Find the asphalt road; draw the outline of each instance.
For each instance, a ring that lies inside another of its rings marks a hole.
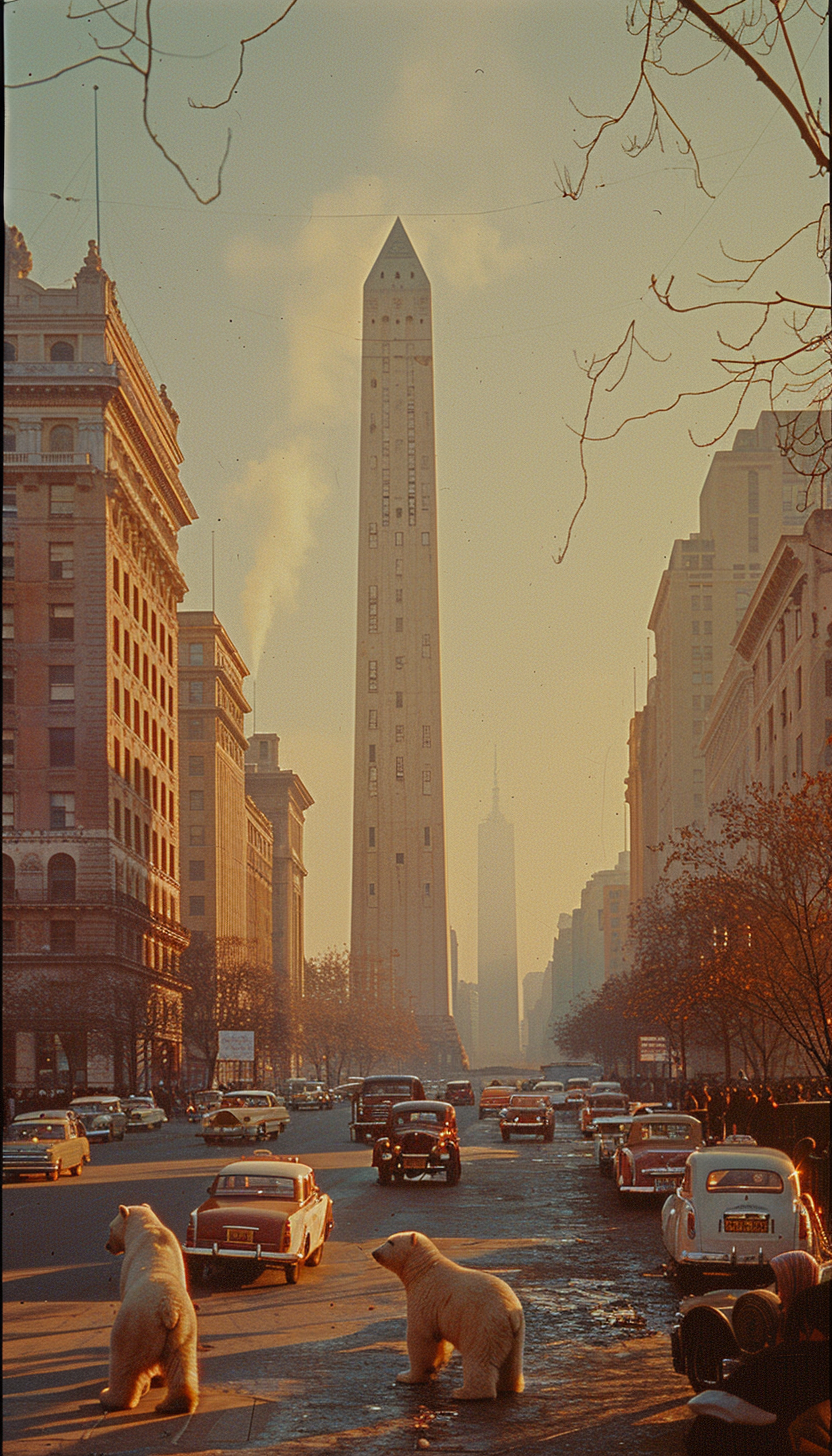
[[[370,1148],[348,1142],[349,1108],[295,1114],[275,1150],[306,1157],[334,1202],[335,1228],[318,1269],[304,1269],[296,1287],[271,1270],[252,1283],[198,1287],[201,1400],[193,1417],[157,1417],[155,1390],[132,1412],[104,1416],[96,1396],[106,1381],[109,1332],[117,1305],[119,1262],[105,1251],[108,1226],[120,1203],[146,1202],[181,1237],[212,1176],[232,1155],[204,1145],[185,1121],[93,1149],[93,1161],[80,1178],[13,1184],[4,1189],[4,1447],[11,1456],[148,1456],[260,1449],[293,1456],[333,1451],[388,1456],[423,1448],[439,1452],[660,1456],[680,1454],[690,1388],[671,1369],[668,1333],[679,1295],[663,1276],[658,1208],[623,1205],[609,1181],[600,1177],[573,1121],[560,1120],[553,1145],[518,1140],[503,1145],[495,1121],[478,1121],[475,1109],[459,1109],[464,1174],[458,1187],[422,1183],[381,1189],[370,1167]],[[491,1403],[454,1403],[458,1359],[429,1386],[397,1387],[394,1375],[404,1367],[405,1305],[401,1283],[373,1262],[369,1252],[392,1231],[415,1228],[431,1236],[448,1256],[502,1275],[517,1290],[526,1311],[526,1393]]]

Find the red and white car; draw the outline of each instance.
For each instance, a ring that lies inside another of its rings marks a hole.
[[[579,1123],[583,1137],[593,1137],[598,1117],[627,1116],[630,1110],[629,1098],[620,1091],[604,1090],[590,1093],[580,1110]]]
[[[547,1096],[532,1094],[514,1094],[500,1113],[500,1128],[502,1139],[508,1142],[513,1135],[539,1136],[546,1142],[552,1142],[554,1135],[555,1121],[554,1112]]]
[[[642,1196],[673,1193],[682,1181],[688,1156],[704,1143],[702,1124],[690,1115],[668,1111],[633,1118],[625,1141],[615,1152],[615,1179],[620,1194]]]

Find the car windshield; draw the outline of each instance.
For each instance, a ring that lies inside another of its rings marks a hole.
[[[73,1103],[73,1107],[79,1116],[111,1113],[117,1110],[114,1105],[102,1102],[87,1102],[83,1103]]]
[[[641,1141],[658,1140],[688,1141],[692,1130],[688,1124],[662,1121],[658,1122],[641,1123],[637,1135]]]
[[[137,1108],[147,1107],[150,1108],[156,1106],[152,1098],[135,1096],[128,1099],[128,1105]]]
[[[408,1079],[398,1082],[382,1082],[364,1081],[363,1090],[363,1096],[378,1096],[382,1095],[396,1099],[408,1097],[413,1095],[412,1084]]]
[[[613,1108],[613,1109],[628,1105],[627,1100],[622,1094],[608,1093],[604,1094],[593,1095],[589,1100],[591,1109]]]
[[[511,1097],[509,1105],[512,1108],[538,1109],[545,1106],[544,1098],[537,1096],[519,1096],[516,1095]]]
[[[783,1178],[773,1170],[749,1167],[740,1169],[721,1169],[710,1172],[707,1178],[706,1187],[708,1191],[729,1191],[733,1193],[740,1191],[775,1193],[781,1193],[784,1188]]]
[[[16,1140],[30,1140],[35,1139],[41,1141],[63,1140],[67,1135],[66,1125],[49,1123],[44,1121],[30,1124],[14,1124],[12,1137]]]
[[[227,1107],[266,1106],[270,1105],[268,1097],[264,1094],[257,1095],[253,1094],[245,1095],[241,1094],[222,1097],[222,1105]]]
[[[444,1125],[445,1119],[444,1113],[430,1109],[416,1109],[396,1114],[396,1126],[404,1126],[416,1124],[434,1126]]]
[[[285,1200],[296,1201],[295,1180],[287,1176],[280,1176],[258,1173],[234,1174],[218,1175],[214,1189],[216,1194],[238,1193],[243,1192],[257,1194]]]

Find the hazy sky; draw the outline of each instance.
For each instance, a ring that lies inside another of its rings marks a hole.
[[[101,252],[129,327],[157,383],[164,382],[181,418],[182,477],[201,519],[179,538],[190,610],[211,607],[211,533],[216,545],[216,609],[257,679],[257,729],[280,734],[282,766],[298,772],[316,801],[307,816],[307,953],[349,941],[361,301],[363,281],[398,213],[427,271],[433,292],[449,908],[464,978],[476,979],[476,827],[489,811],[495,747],[504,813],[515,823],[520,975],[546,967],[559,914],[575,906],[588,876],[612,865],[625,843],[623,787],[629,718],[646,685],[649,611],[674,538],[697,528],[697,496],[712,455],[689,440],[716,435],[731,417],[727,402],[709,400],[630,429],[590,452],[590,494],[563,565],[554,561],[583,488],[575,433],[586,405],[585,362],[609,353],[634,317],[642,343],[663,365],[642,354],[625,404],[638,413],[716,380],[711,318],[674,319],[647,298],[651,273],[677,277],[685,302],[712,296],[696,275],[731,271],[718,250],[754,257],[820,210],[823,185],[771,96],[733,59],[671,83],[712,197],[695,188],[690,160],[671,143],[632,161],[614,136],[601,147],[581,201],[560,197],[557,168],[578,171],[590,124],[577,114],[619,109],[634,84],[641,42],[626,36],[624,0],[299,0],[284,21],[247,51],[244,76],[229,107],[215,112],[187,106],[220,101],[235,77],[238,40],[280,13],[265,0],[153,0],[155,61],[148,112],[164,143],[207,193],[232,128],[221,198],[201,208],[141,128],[141,78],[104,61],[8,98],[6,218],[21,229],[34,256],[33,279],[46,286],[68,286],[96,229],[92,85],[99,85]],[[104,21],[66,20],[67,0],[16,0],[5,8],[8,80],[40,74],[90,55],[92,33],[109,46],[120,38]],[[796,34],[815,96],[825,87],[825,44],[811,25]],[[606,424],[618,423],[626,400],[617,392],[604,402]],[[746,404],[738,424],[751,425],[766,402],[762,395]]]

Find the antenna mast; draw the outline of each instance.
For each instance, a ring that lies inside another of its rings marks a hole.
[[[96,196],[96,239],[99,255],[101,251],[100,197],[99,168],[99,144],[98,121],[98,86],[94,85],[94,115],[95,137],[95,174]]]

